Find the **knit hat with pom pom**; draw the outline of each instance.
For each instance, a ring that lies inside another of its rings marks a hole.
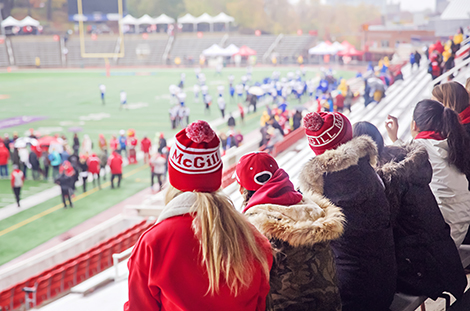
[[[306,115],[303,120],[306,134],[310,148],[314,151],[317,156],[323,153],[327,150],[334,149],[338,146],[352,139],[352,127],[350,121],[343,114],[336,112],[332,113],[320,112],[321,113],[314,112]]]
[[[200,120],[192,123],[175,135],[175,142],[170,151],[168,160],[169,164],[169,181],[172,186],[182,191],[213,192],[217,191],[221,187],[222,171],[222,163],[219,146],[220,142],[219,138],[207,122]]]

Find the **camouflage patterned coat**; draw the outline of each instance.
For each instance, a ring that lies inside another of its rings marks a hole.
[[[337,238],[342,234],[344,217],[340,209],[319,195],[313,195],[308,198],[304,196],[303,200],[298,204],[291,206],[283,206],[271,204],[264,204],[251,207],[245,214],[250,222],[269,239],[275,253],[275,261],[271,270],[270,283],[271,288],[272,310],[295,310],[336,311],[341,310],[341,301],[337,282],[334,258],[328,242]]]

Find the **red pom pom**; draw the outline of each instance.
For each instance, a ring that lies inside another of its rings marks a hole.
[[[324,121],[321,116],[321,115],[316,112],[314,112],[306,115],[303,120],[304,122],[304,127],[309,130],[315,132],[319,130],[320,130],[324,123]]]
[[[187,127],[186,130],[186,134],[189,139],[196,143],[206,142],[209,143],[216,135],[215,133],[207,122],[200,120],[195,122],[194,122]]]

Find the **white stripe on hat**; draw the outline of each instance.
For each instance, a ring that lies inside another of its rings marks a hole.
[[[212,149],[198,149],[199,154],[193,154],[189,153],[184,149],[180,148],[180,144],[177,143],[173,145],[170,151],[169,158],[169,162],[172,167],[178,171],[185,174],[207,174],[212,173],[220,169],[222,165],[222,162],[219,148],[216,148],[216,150],[211,152]]]

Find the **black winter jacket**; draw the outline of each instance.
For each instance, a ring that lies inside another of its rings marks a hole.
[[[393,217],[393,226],[398,273],[397,291],[412,295],[424,295],[436,300],[443,291],[449,292],[458,299],[463,295],[467,282],[458,251],[453,240],[450,235],[450,229],[444,219],[434,196],[429,186],[432,178],[432,168],[426,151],[423,147],[412,143],[403,147],[391,146],[385,147],[380,159],[377,171],[385,184],[387,197],[390,203]]]
[[[346,218],[346,222],[343,236],[337,240],[331,242],[335,258],[341,297],[344,311],[388,311],[394,296],[396,287],[396,265],[390,207],[384,192],[384,186],[372,166],[377,162],[377,151],[375,143],[368,137],[362,136],[353,139],[333,150],[329,150],[307,162],[299,178],[301,192],[306,193],[312,192],[322,194],[336,205],[341,208]]]

